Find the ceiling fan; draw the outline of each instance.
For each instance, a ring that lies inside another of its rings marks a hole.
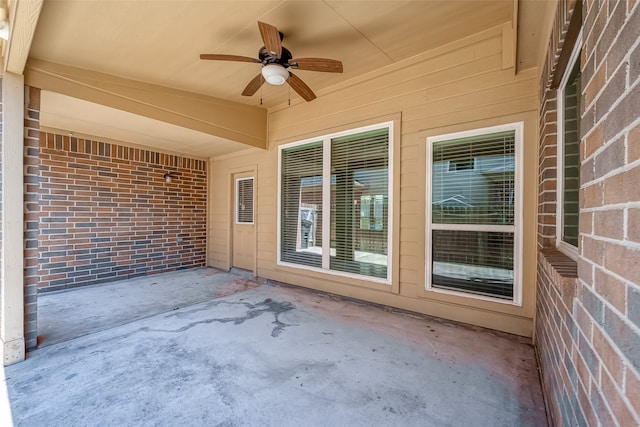
[[[274,85],[281,85],[287,82],[305,101],[311,101],[317,97],[312,90],[298,77],[288,69],[294,69],[324,72],[343,73],[343,66],[341,61],[323,58],[293,58],[291,52],[282,45],[283,34],[275,26],[262,22],[258,22],[259,29],[264,45],[259,51],[257,58],[236,55],[218,54],[201,54],[199,59],[208,60],[219,60],[258,63],[262,64],[261,73],[251,80],[242,92],[242,96],[253,96],[265,81]]]

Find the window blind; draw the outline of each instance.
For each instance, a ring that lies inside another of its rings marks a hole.
[[[432,223],[491,224],[513,224],[514,216],[514,202],[515,140],[514,131],[441,142],[433,143],[432,187]]]
[[[456,139],[434,142],[432,146],[431,219],[431,287],[453,290],[500,298],[512,299],[514,286],[515,181],[515,130],[506,131]]]
[[[282,261],[316,267],[322,267],[322,178],[323,144],[322,141],[283,149],[281,156],[281,233],[280,237],[281,249],[280,257]]]
[[[563,168],[562,221],[562,240],[576,247],[578,246],[579,191],[580,185],[580,160],[579,156],[580,136],[580,100],[581,96],[580,77],[580,62],[576,61],[563,94]]]
[[[433,287],[455,290],[459,290],[478,294],[511,299],[513,295],[513,260],[514,234],[507,232],[489,232],[450,230],[433,230],[432,235],[433,254],[432,283]]]
[[[254,223],[254,182],[253,178],[236,179],[236,200],[237,204],[236,209],[236,223]]]
[[[387,278],[388,235],[389,139],[387,128],[331,139],[331,171],[332,175],[331,202],[331,269],[350,273]]]
[[[388,125],[343,136],[326,136],[321,141],[301,144],[281,148],[280,179],[280,261],[351,274],[388,279],[389,223],[389,154],[390,146]]]

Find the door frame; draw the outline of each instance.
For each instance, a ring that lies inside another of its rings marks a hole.
[[[253,184],[254,188],[253,195],[254,199],[253,214],[254,240],[253,245],[254,247],[251,272],[253,272],[253,276],[257,278],[257,251],[258,219],[258,205],[257,186],[258,170],[257,165],[250,165],[243,167],[233,168],[229,170],[229,184],[230,188],[229,195],[227,199],[229,204],[228,240],[228,269],[233,268],[234,230],[236,219],[236,183],[237,175],[244,174],[248,174],[253,177]]]

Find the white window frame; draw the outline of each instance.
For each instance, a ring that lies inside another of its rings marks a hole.
[[[391,121],[356,128],[280,145],[278,151],[277,232],[277,265],[282,266],[312,271],[388,285],[392,285],[393,257],[393,196],[393,179],[394,175],[393,166],[393,149],[394,141],[393,122]],[[322,182],[323,206],[331,207],[331,140],[336,138],[379,129],[387,128],[389,141],[388,156],[389,165],[388,170],[388,225],[387,239],[388,244],[387,263],[387,278],[382,278],[334,270],[330,270],[330,241],[331,209],[323,209],[322,228],[322,268],[281,261],[281,222],[282,208],[281,204],[282,168],[282,153],[285,149],[312,143],[323,142],[323,163]]]
[[[255,180],[253,176],[248,177],[236,178],[235,183],[235,224],[240,225],[253,225],[255,221]],[[238,207],[239,203],[239,182],[248,180],[252,180],[252,221],[248,222],[240,221],[239,218],[239,211]]]
[[[523,131],[524,125],[523,121],[506,124],[435,136],[427,137],[426,182],[426,216],[425,239],[425,289],[431,292],[519,306],[522,306],[522,234],[522,209],[523,187],[522,173],[523,163],[522,155],[524,135]],[[433,144],[437,142],[491,134],[506,131],[514,131],[515,146],[514,197],[514,225],[474,224],[432,224],[432,184]],[[514,238],[514,263],[513,296],[511,300],[459,291],[432,287],[432,231],[439,229],[469,231],[494,232],[513,232]]]
[[[578,36],[566,69],[562,79],[557,90],[557,134],[556,143],[557,161],[556,180],[557,184],[556,203],[556,248],[574,260],[578,260],[578,248],[566,242],[562,239],[564,226],[564,94],[568,80],[572,70],[579,58],[582,47],[582,29]]]

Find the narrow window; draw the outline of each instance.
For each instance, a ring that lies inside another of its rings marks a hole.
[[[331,144],[331,170],[333,183],[331,189],[331,246],[330,269],[383,278],[387,277],[388,231],[389,161],[389,130],[385,128],[332,139]],[[361,218],[364,219],[362,228],[358,226]],[[364,201],[364,206],[357,206]]]
[[[326,136],[315,140],[289,144],[280,148],[280,219],[279,260],[281,264],[293,264],[333,272],[337,274],[373,277],[389,283],[389,276],[390,208],[390,124],[384,124]]]
[[[240,178],[236,180],[236,223],[241,224],[252,224],[254,221],[254,180],[252,176],[248,178]]]
[[[519,259],[520,226],[518,217],[520,197],[518,159],[521,142],[521,123],[456,134],[428,138],[428,162],[431,172],[427,185],[427,255],[427,274],[426,287],[431,290],[466,294],[519,303]]]
[[[557,247],[570,256],[577,257],[579,207],[578,202],[580,183],[580,134],[581,100],[580,37],[558,90],[558,178],[557,223]]]

